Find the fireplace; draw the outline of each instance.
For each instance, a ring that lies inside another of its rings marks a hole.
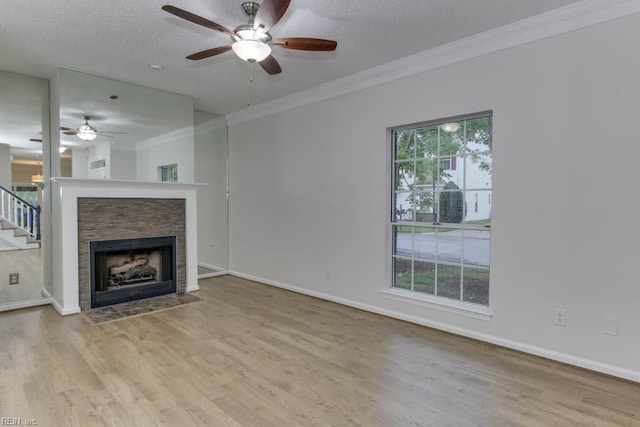
[[[177,287],[176,272],[176,236],[161,236],[159,237],[135,238],[111,240],[97,240],[89,242],[90,275],[91,281],[91,308],[99,307],[172,293],[176,292]]]

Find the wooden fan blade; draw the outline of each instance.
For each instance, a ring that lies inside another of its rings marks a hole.
[[[39,142],[42,143],[42,139],[29,139],[29,141],[35,142]]]
[[[63,134],[68,135],[77,135],[77,131],[73,130],[68,130],[70,131],[64,131]]]
[[[231,50],[231,45],[225,45],[227,46],[222,46],[206,50],[187,56],[186,58],[192,60],[198,60],[208,58]]]
[[[271,55],[269,55],[269,56],[260,62],[259,63],[260,65],[268,74],[273,75],[278,74],[282,72],[282,70],[279,64],[275,58]]]
[[[62,125],[60,128],[61,131],[75,131],[75,128],[63,127]]]
[[[254,29],[261,25],[267,30],[277,23],[282,17],[288,9],[291,0],[264,0],[260,5],[260,6],[254,20]]]
[[[337,42],[332,40],[319,39],[315,38],[276,38],[274,41],[274,46],[276,46],[288,49],[312,51],[334,51],[337,47]]]
[[[162,7],[162,11],[163,10],[174,15],[186,20],[213,30],[233,35],[233,31],[228,28],[209,20],[174,6],[166,5]]]

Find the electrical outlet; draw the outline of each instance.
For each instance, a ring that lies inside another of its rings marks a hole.
[[[325,271],[325,275],[326,279],[331,279],[333,274],[332,273],[332,269],[331,267],[327,267]]]
[[[609,317],[605,316],[604,319],[604,334],[606,335],[617,336],[618,334],[618,319],[614,317]]]
[[[9,273],[9,285],[18,285],[19,283],[19,273]]]
[[[566,326],[567,318],[567,311],[564,309],[556,308],[555,311],[554,324],[558,326]]]

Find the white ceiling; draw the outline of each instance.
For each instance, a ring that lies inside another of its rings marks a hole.
[[[161,10],[163,4],[171,4],[231,28],[247,21],[240,7],[242,0],[57,0],[4,0],[0,29],[0,69],[49,79],[59,66],[100,75],[193,97],[196,108],[216,114],[225,114],[284,96],[535,15],[573,3],[578,0],[366,0],[293,0],[283,19],[269,31],[275,37],[312,37],[338,40],[336,52],[309,52],[274,49],[274,54],[284,71],[276,76],[267,75],[260,67],[254,67],[254,82],[248,81],[248,66],[231,52],[199,61],[186,60],[185,56],[209,48],[229,44],[228,36],[180,19]],[[166,67],[161,72],[150,69],[148,64],[158,64]]]

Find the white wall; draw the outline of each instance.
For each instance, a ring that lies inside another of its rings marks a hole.
[[[178,182],[187,183],[194,183],[194,132],[193,125],[190,126],[165,135],[138,143],[136,146],[136,166],[137,180],[142,181],[158,181],[158,167],[174,164],[178,164]],[[192,109],[179,113],[186,114],[190,114],[188,123],[193,124],[193,107]]]
[[[85,148],[72,148],[72,172],[71,176],[75,178],[89,178],[89,147]]]
[[[136,180],[136,151],[132,149],[123,150],[114,148],[112,147],[110,154],[111,161],[110,166],[111,179],[120,180]]]
[[[640,210],[640,200],[636,195],[640,150],[634,125],[640,108],[640,16],[634,15],[418,74],[374,87],[230,126],[230,270],[350,304],[640,381],[640,344],[636,331],[640,321],[640,287],[635,273],[640,235],[633,215]],[[389,286],[389,142],[386,138],[386,128],[485,110],[494,110],[494,166],[493,183],[490,321],[387,298],[379,292]],[[605,316],[618,318],[619,336],[604,335]],[[554,308],[567,309],[567,327],[553,326]]]
[[[228,254],[227,249],[228,243],[227,176],[227,130],[225,117],[217,117],[207,113],[195,110],[195,180],[199,183],[207,183],[209,186],[197,189],[198,207],[198,260],[201,265],[217,270],[226,270],[228,266]]]
[[[11,191],[12,179],[11,156],[11,146],[7,144],[0,143],[0,186],[1,186]]]

